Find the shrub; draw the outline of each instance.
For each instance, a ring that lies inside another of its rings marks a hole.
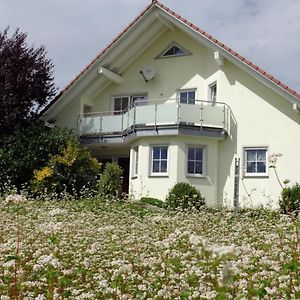
[[[166,204],[162,201],[158,199],[149,197],[142,197],[140,201],[143,203],[155,206],[161,208],[163,208],[165,205]]]
[[[10,182],[12,186],[21,189],[23,185],[28,184],[33,178],[34,174],[34,170],[39,169],[47,165],[51,156],[59,154],[67,145],[68,141],[73,141],[77,140],[70,130],[56,128],[52,129],[44,126],[43,122],[37,122],[15,130],[12,134],[6,135],[5,139],[0,140],[0,194],[4,192],[6,183]]]
[[[121,187],[121,178],[120,178],[123,172],[122,168],[116,163],[112,162],[114,163],[107,163],[103,172],[101,175],[98,185],[100,195],[104,197],[115,197],[119,196]]]
[[[64,192],[71,194],[78,194],[84,189],[91,189],[96,186],[97,180],[97,175],[99,174],[100,166],[99,162],[93,157],[91,155],[88,150],[81,148],[77,140],[70,140],[60,154],[50,156],[49,162],[42,168],[34,171],[34,178],[32,181],[32,187],[35,192],[45,192],[58,194]]]
[[[182,208],[184,209],[192,207],[198,209],[205,204],[205,199],[201,194],[195,187],[188,183],[182,182],[175,184],[173,188],[170,190],[168,195],[166,199],[166,203],[168,207],[175,208]]]
[[[297,182],[296,184],[290,187],[283,188],[282,192],[281,193],[280,206],[284,213],[289,213],[295,211],[300,211],[300,186]]]

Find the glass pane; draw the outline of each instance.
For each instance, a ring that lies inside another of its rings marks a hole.
[[[121,98],[115,98],[114,101],[114,110],[117,111],[121,110],[121,106],[122,100]]]
[[[256,163],[254,162],[247,162],[247,173],[255,173],[256,171]]]
[[[167,155],[168,149],[167,147],[161,147],[161,159],[167,159]]]
[[[153,159],[159,159],[160,157],[160,147],[153,147]]]
[[[192,161],[188,161],[188,168],[187,172],[190,174],[193,174],[194,172],[194,162]]]
[[[266,163],[264,162],[258,162],[257,165],[257,172],[260,173],[266,173]]]
[[[260,161],[265,161],[266,159],[266,150],[257,150],[257,160]]]
[[[128,107],[128,98],[126,97],[127,98],[122,98],[122,110],[126,110]]]
[[[195,148],[188,148],[188,160],[194,160],[195,159],[194,154],[195,156]]]
[[[159,161],[158,160],[154,160],[153,163],[153,173],[157,173],[160,172],[159,167]]]
[[[257,150],[247,150],[247,161],[256,161],[256,156]]]
[[[181,100],[185,100],[188,99],[188,93],[186,92],[180,92],[180,98]]]
[[[195,99],[195,91],[189,91],[188,94],[188,99]]]
[[[195,167],[195,173],[198,174],[202,174],[202,162],[196,162]]]
[[[203,160],[203,150],[200,148],[196,148],[196,160],[201,161]]]
[[[161,163],[161,170],[159,170],[163,173],[167,172],[167,160],[162,160]]]

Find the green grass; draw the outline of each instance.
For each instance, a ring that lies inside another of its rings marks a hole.
[[[133,203],[103,201],[96,199],[65,201],[26,201],[17,205],[0,200],[0,299],[16,299],[17,295],[30,299],[102,299],[275,299],[291,299],[300,298],[300,271],[299,258],[300,248],[299,235],[300,225],[299,221],[278,213],[263,211],[246,211],[239,213],[222,210],[212,210],[204,209],[199,212],[153,212]]]

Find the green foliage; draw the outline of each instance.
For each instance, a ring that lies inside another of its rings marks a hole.
[[[290,187],[286,187],[282,190],[281,194],[280,205],[281,208],[284,213],[288,213],[296,211],[300,212],[300,186],[297,182],[296,184]]]
[[[62,150],[60,154],[50,156],[49,160],[46,166],[40,169],[34,171],[34,178],[32,181],[33,190],[39,192],[58,193],[66,192],[70,194],[79,194],[84,188],[89,189],[95,187],[100,167],[100,165],[96,159],[91,156],[90,152],[86,149],[80,148],[79,142],[72,138],[67,144],[67,146]]]
[[[43,123],[32,123],[28,126],[17,129],[12,133],[6,136],[0,143],[0,194],[8,182],[19,189],[33,178],[33,171],[46,165],[49,160],[49,157],[60,153],[67,145],[68,141],[75,140],[74,136],[70,130],[56,128],[52,129],[45,127]]]
[[[27,34],[20,32],[18,28],[10,37],[8,33],[8,27],[2,32],[0,31],[0,107],[1,114],[0,123],[0,138],[17,128],[22,128],[30,120],[36,119],[41,108],[45,106],[51,98],[55,95],[56,91],[53,81],[53,65],[50,60],[46,58],[46,51],[44,47],[40,47],[36,49],[26,43]]]
[[[165,205],[166,204],[162,201],[158,199],[149,197],[143,197],[139,200],[143,203],[155,206],[161,208],[163,208]]]
[[[116,163],[112,162],[114,163],[107,163],[103,172],[101,175],[98,185],[99,192],[101,196],[105,197],[109,196],[116,197],[118,196],[120,192],[121,178],[120,178],[123,172],[122,168]]]
[[[175,208],[182,208],[184,209],[193,207],[197,209],[198,209],[205,204],[205,198],[201,196],[201,194],[195,187],[188,183],[182,182],[175,184],[173,188],[170,190],[168,195],[166,199],[166,203],[168,207]]]

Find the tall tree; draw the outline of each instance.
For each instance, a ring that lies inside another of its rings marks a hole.
[[[46,49],[42,46],[36,49],[26,43],[27,34],[19,31],[18,28],[10,37],[8,34],[9,26],[2,33],[0,30],[0,123],[0,137],[12,131],[17,128],[21,127],[29,121],[36,118],[41,108],[46,105],[51,98],[55,95],[56,90],[53,81],[53,65],[50,60],[46,58]]]

